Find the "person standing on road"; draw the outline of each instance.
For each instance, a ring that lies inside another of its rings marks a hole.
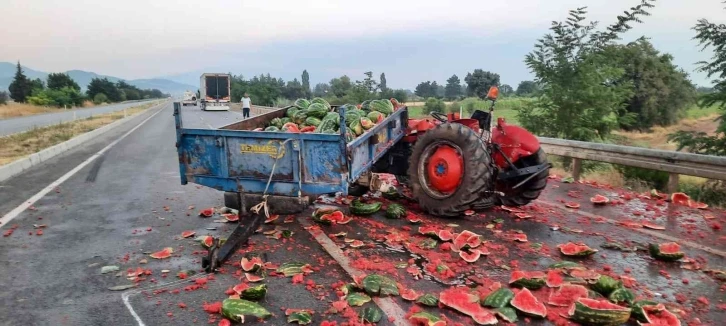
[[[245,119],[250,117],[251,100],[249,97],[248,93],[244,93],[244,97],[241,100],[242,104],[243,118]]]

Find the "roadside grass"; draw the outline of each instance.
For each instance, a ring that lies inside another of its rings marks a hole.
[[[497,101],[494,112],[494,118],[504,117],[507,122],[511,124],[518,124],[517,113],[518,115],[517,109],[525,105],[534,99],[529,98],[510,97],[506,98],[503,98]],[[464,111],[464,116],[468,117],[476,110],[481,110],[488,111],[490,105],[490,101],[486,101],[476,98],[467,98],[460,101],[456,102]],[[409,116],[413,118],[423,118],[427,116],[423,112],[423,103],[417,101],[414,106],[412,103],[408,103],[409,112]],[[453,102],[445,102],[448,110],[452,109],[450,106]],[[459,112],[459,108],[454,111]]]
[[[65,109],[62,108],[39,106],[29,104],[25,103],[20,103],[10,102],[4,105],[0,105],[0,119],[6,119],[10,118],[28,116],[40,114],[49,113],[61,112]],[[78,109],[94,107],[95,105],[90,101],[84,101],[82,106],[72,109]]]
[[[37,128],[24,132],[2,137],[0,137],[0,166],[4,165],[23,158],[47,148],[68,140],[76,136],[96,129],[120,119],[124,117],[124,112],[121,110],[116,112],[93,116],[87,118],[65,123],[45,127]],[[126,114],[131,115],[146,110],[154,104],[145,104],[140,106],[126,109]]]

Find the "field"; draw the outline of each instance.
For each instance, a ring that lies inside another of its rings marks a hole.
[[[517,124],[517,109],[527,104],[532,99],[526,98],[510,97],[512,98],[503,98],[497,101],[494,112],[495,118],[504,117],[506,121],[512,124]],[[465,116],[469,116],[474,110],[483,110],[488,111],[490,105],[490,101],[484,101],[477,98],[468,98],[457,102],[445,102],[448,110],[458,112],[460,108],[464,108]],[[406,103],[409,107],[411,117],[417,118],[421,118],[425,116],[423,113],[423,102],[412,102],[410,103]]]
[[[124,111],[117,112],[93,116],[88,118],[46,127],[38,128],[25,132],[4,137],[0,137],[0,166],[4,165],[23,158],[47,148],[68,140],[78,135],[94,130],[124,117]],[[149,108],[153,104],[146,104],[141,106],[130,108],[126,110],[126,114],[131,115]]]
[[[0,119],[3,119],[41,114],[48,113],[59,112],[63,108],[47,107],[32,105],[24,103],[19,103],[11,102],[4,105],[0,105]],[[85,108],[94,106],[92,102],[86,101],[83,107]]]

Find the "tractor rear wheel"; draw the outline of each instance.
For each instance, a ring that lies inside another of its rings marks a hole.
[[[408,171],[409,183],[413,196],[424,210],[434,215],[449,217],[458,217],[472,206],[491,179],[490,163],[491,159],[484,144],[472,129],[457,123],[444,123],[428,131],[417,140],[412,152]]]
[[[508,206],[523,206],[536,199],[537,199],[546,186],[549,172],[549,171],[541,173],[523,185],[516,189],[511,188],[527,177],[522,177],[507,182],[497,181],[495,186],[496,190],[504,193],[504,196],[498,198],[498,204]],[[518,160],[515,164],[518,168],[522,168],[547,163],[546,153],[540,148],[533,154]]]

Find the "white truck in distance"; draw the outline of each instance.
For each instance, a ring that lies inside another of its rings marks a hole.
[[[231,77],[229,74],[213,73],[203,73],[200,78],[200,97],[202,110],[213,111],[228,111],[231,98]]]
[[[193,106],[197,104],[197,101],[196,94],[189,91],[185,91],[181,102],[182,104],[182,106],[191,105]]]

